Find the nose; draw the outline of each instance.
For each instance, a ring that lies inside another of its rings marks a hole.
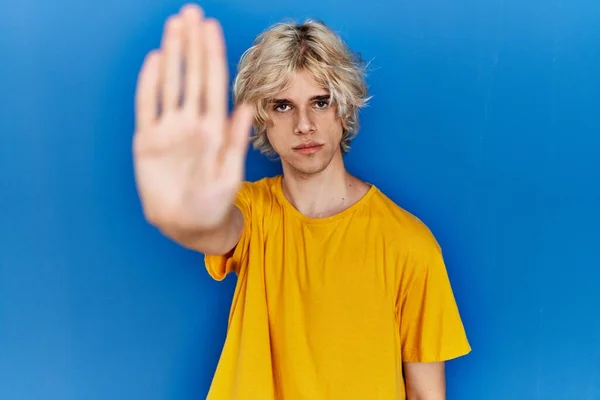
[[[294,130],[294,134],[301,135],[313,133],[316,129],[315,125],[309,110],[299,108],[296,117],[295,125]]]

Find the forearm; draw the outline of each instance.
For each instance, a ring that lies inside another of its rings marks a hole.
[[[244,227],[244,220],[240,210],[233,205],[230,211],[219,226],[209,230],[178,226],[167,225],[166,224],[156,226],[163,234],[182,246],[186,248],[206,254],[213,254],[217,255],[226,254],[235,247]]]

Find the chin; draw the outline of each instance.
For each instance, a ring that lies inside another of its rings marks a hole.
[[[293,170],[303,175],[314,175],[319,173],[327,169],[331,163],[332,157],[326,157],[328,158],[321,157],[297,159],[296,157],[292,157],[291,159],[283,161]]]
[[[297,172],[301,174],[302,175],[314,175],[320,173],[325,170],[328,166],[303,166],[305,165],[296,166],[292,165],[291,167]]]

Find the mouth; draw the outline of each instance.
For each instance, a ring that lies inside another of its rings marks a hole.
[[[320,150],[323,146],[323,144],[321,144],[314,142],[307,142],[309,143],[304,143],[294,147],[293,148],[294,151],[303,154],[311,154],[315,153]]]

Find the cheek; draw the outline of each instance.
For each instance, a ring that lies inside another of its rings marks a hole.
[[[292,129],[290,123],[280,116],[271,119],[272,123],[268,125],[266,133],[269,142],[273,148],[277,151],[283,148],[288,141],[290,129]]]
[[[334,115],[328,115],[324,117],[321,121],[319,125],[320,130],[324,131],[323,133],[327,134],[330,137],[337,140],[341,138],[343,132],[342,121]]]

